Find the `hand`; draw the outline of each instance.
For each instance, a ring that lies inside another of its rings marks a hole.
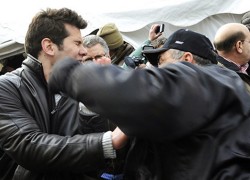
[[[111,64],[111,60],[110,57],[102,56],[104,57],[99,58],[95,60],[95,59],[92,61],[98,64],[106,65],[107,64]]]
[[[128,140],[128,138],[119,128],[118,126],[112,133],[112,140],[113,148],[116,150],[120,149],[125,146]]]
[[[52,92],[56,94],[57,93],[61,91],[64,93],[67,85],[67,79],[69,78],[70,74],[71,71],[77,66],[81,64],[80,62],[74,59],[70,58],[65,58],[65,59],[58,61],[57,61],[53,67],[48,80],[48,86],[51,91]]]
[[[158,37],[162,35],[162,33],[157,33],[156,35],[155,31],[157,27],[158,26],[161,24],[153,24],[150,29],[149,31],[149,35],[148,38],[151,42],[152,41],[158,38]]]
[[[135,68],[138,69],[142,69],[146,68],[146,64],[140,64]]]

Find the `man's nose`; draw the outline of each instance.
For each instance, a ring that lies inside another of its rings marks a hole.
[[[80,54],[83,56],[86,56],[87,55],[87,51],[86,48],[82,47],[80,50]]]

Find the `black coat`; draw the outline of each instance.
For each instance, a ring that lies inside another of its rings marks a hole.
[[[92,110],[111,119],[128,135],[135,138],[128,154],[125,172],[125,179],[180,180],[222,180],[231,179],[238,180],[250,177],[249,163],[249,156],[250,148],[249,144],[250,126],[250,97],[243,82],[235,72],[216,65],[210,65],[206,67],[201,67],[184,62],[172,64],[160,69],[145,69],[128,72],[114,66],[100,66],[93,64],[80,65],[74,61],[66,60],[55,66],[49,82],[51,89],[57,90],[52,86],[55,84],[72,97],[82,102]],[[61,72],[67,73],[68,79],[61,78]]]
[[[236,72],[246,84],[249,92],[250,92],[250,67],[247,69],[247,73],[249,74],[247,74],[240,72],[240,68],[236,65],[233,63],[226,60],[222,57],[221,56],[217,56],[217,60],[221,66],[222,65],[225,66],[227,68]]]
[[[82,134],[87,134],[100,132],[113,131],[116,127],[116,126],[113,122],[108,119],[88,110],[83,104],[80,104],[80,120],[79,133]],[[123,171],[125,158],[127,154],[127,151],[129,147],[129,141],[125,147],[121,149],[116,151],[117,158],[113,159],[106,159],[105,162],[105,167],[96,171],[91,172],[93,173],[89,173],[92,177],[96,176],[100,177],[102,173],[106,173],[116,175],[121,175]]]
[[[42,69],[41,63],[34,59],[28,57],[23,63],[22,67],[10,73],[0,76],[0,145],[2,150],[0,154],[0,179],[11,179],[14,172],[14,179],[22,179],[26,180],[43,179],[86,179],[84,174],[94,171],[99,168],[103,168],[105,161],[103,156],[102,141],[103,133],[99,133],[83,135],[76,135],[79,131],[79,103],[72,99],[64,96],[60,99],[56,107],[55,102],[54,95],[49,92],[47,86]]]

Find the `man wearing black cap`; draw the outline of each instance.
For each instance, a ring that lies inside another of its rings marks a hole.
[[[143,52],[146,56],[150,62],[152,64],[156,66],[160,66],[177,61],[186,61],[195,64],[203,65],[208,64],[214,63],[215,64],[217,63],[216,58],[216,54],[212,45],[209,39],[205,36],[189,30],[187,29],[181,29],[177,31],[173,34],[173,35],[169,37],[168,41],[164,44],[162,48],[147,50],[143,51]]]
[[[49,80],[49,86],[51,90],[57,92],[61,91],[82,102],[92,110],[109,118],[119,126],[122,131],[132,139],[131,148],[127,157],[124,172],[124,179],[177,180],[223,180],[228,179],[238,180],[250,177],[250,172],[245,165],[250,163],[248,155],[250,151],[249,143],[250,113],[250,97],[247,92],[244,84],[236,73],[228,69],[213,64],[216,60],[213,47],[210,41],[204,36],[189,30],[178,30],[170,36],[162,48],[145,52],[152,62],[158,63],[158,57],[162,68],[143,69],[136,71],[125,71],[114,65],[101,66],[91,63],[83,65],[71,59],[66,59],[55,65]],[[189,63],[191,59],[198,61],[210,61],[210,65],[200,66]],[[175,59],[179,61],[167,65],[163,62]],[[182,53],[172,56],[171,52],[176,50]],[[119,138],[112,142],[117,143]]]

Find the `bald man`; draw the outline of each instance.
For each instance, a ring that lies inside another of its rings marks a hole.
[[[229,23],[220,27],[216,33],[214,40],[214,44],[216,49],[217,50],[219,55],[221,56],[227,61],[231,63],[235,66],[232,70],[243,72],[241,73],[249,74],[248,63],[250,59],[250,33],[247,27],[244,25],[240,23]],[[224,61],[220,63],[224,64]]]
[[[242,79],[248,84],[248,88],[250,92],[250,70],[249,66],[250,56],[250,33],[247,27],[244,25],[240,23],[229,23],[220,27],[217,31],[214,40],[214,45],[219,55],[218,60],[219,64],[220,64],[232,70],[237,72]]]

